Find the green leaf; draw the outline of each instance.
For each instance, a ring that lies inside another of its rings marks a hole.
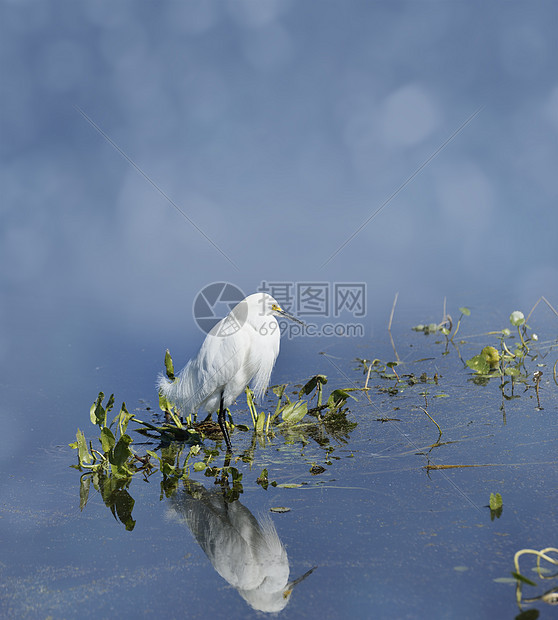
[[[470,316],[471,312],[467,307],[460,307],[459,310],[464,316]]]
[[[520,371],[518,368],[514,367],[506,367],[504,371],[504,374],[510,376],[515,377],[520,375]]]
[[[264,428],[266,416],[265,417],[265,412],[261,411],[257,418],[256,425],[256,432],[258,433],[262,433]]]
[[[272,392],[276,395],[280,400],[287,386],[287,384],[282,384],[284,385],[277,385],[272,387]]]
[[[90,408],[90,419],[93,424],[97,424],[97,420],[95,412],[96,410],[97,405],[101,403],[104,396],[103,392],[99,392],[98,396],[96,400]]]
[[[523,313],[519,311],[516,311],[512,312],[509,319],[511,324],[517,327],[521,326],[525,323],[525,319]]]
[[[279,414],[282,402],[283,397],[287,384],[282,384],[284,385],[273,386],[272,390],[277,397],[278,398],[277,403],[274,414],[271,420],[274,420]],[[287,402],[290,402],[288,398],[287,396]]]
[[[500,494],[501,493],[491,493],[490,495],[489,506],[491,510],[497,510],[501,508],[502,508],[503,504],[502,498]]]
[[[490,371],[490,367],[484,356],[480,354],[466,361],[467,366],[473,370],[480,374],[486,374]]]
[[[123,435],[118,441],[115,446],[112,453],[112,457],[110,460],[111,464],[117,467],[121,467],[125,464],[127,460],[131,455],[131,451],[129,448],[129,444],[132,443],[132,439],[127,435]]]
[[[151,457],[156,459],[159,463],[161,463],[161,459],[159,455],[155,452],[150,450],[146,450],[146,454],[147,454]]]
[[[134,414],[127,411],[125,403],[123,401],[119,414],[119,426],[121,435],[125,434],[126,432],[129,421],[134,417]]]
[[[202,471],[206,468],[206,464],[202,461],[197,461],[199,462],[194,463],[193,468],[196,472]]]
[[[92,463],[92,457],[87,447],[87,443],[84,435],[82,431],[78,428],[76,435],[77,441],[78,457],[80,465]]]
[[[163,392],[159,392],[159,406],[162,411],[170,411],[172,407],[172,405],[168,399],[161,393]]]
[[[330,395],[328,399],[327,404],[328,408],[333,410],[342,407],[346,401],[349,397],[356,401],[356,398],[346,391],[342,389],[335,389]]]
[[[174,381],[175,379],[174,368],[172,359],[169,351],[167,348],[165,355],[164,362],[165,364],[166,374],[169,379],[169,380]]]
[[[101,431],[100,438],[101,445],[104,452],[107,453],[114,447],[115,443],[115,438],[112,432],[108,427],[104,427]]]
[[[107,413],[112,410],[115,400],[114,394],[111,394],[105,408]]]
[[[102,429],[106,424],[106,411],[102,405],[102,401],[104,398],[103,392],[100,392],[95,402],[90,409],[90,418],[92,423],[97,425]]]
[[[492,346],[487,346],[482,349],[481,353],[484,357],[490,368],[493,369],[498,367],[500,359],[500,355],[496,348]]]
[[[80,511],[83,511],[87,503],[88,499],[91,480],[91,474],[86,474],[80,478]]]
[[[307,403],[299,400],[299,401],[290,404],[285,407],[282,412],[282,417],[283,421],[290,424],[294,424],[299,422],[306,414],[308,410]]]
[[[257,418],[258,415],[254,401],[253,391],[248,387],[246,387],[245,391],[247,403],[251,416],[254,428],[256,430]]]
[[[327,377],[324,375],[316,375],[310,379],[303,387],[299,392],[299,398],[304,395],[309,395],[319,384],[323,384],[327,383]]]
[[[519,573],[515,572],[511,572],[512,576],[517,580],[532,586],[536,586],[536,583],[527,578]]]

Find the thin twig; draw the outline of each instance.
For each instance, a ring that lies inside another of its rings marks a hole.
[[[429,418],[436,426],[438,428],[439,434],[439,439],[442,435],[442,431],[439,425],[438,424],[427,411],[426,409],[421,406],[418,407],[429,417]]]
[[[394,341],[392,336],[391,329],[393,319],[396,305],[398,298],[398,292],[396,292],[392,307],[388,324],[388,331],[390,339],[397,361],[400,362],[400,359],[396,349]]]

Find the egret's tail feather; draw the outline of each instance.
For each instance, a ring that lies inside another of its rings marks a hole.
[[[162,373],[158,375],[156,385],[159,394],[165,397],[170,404],[177,405],[176,400],[176,387],[172,384],[176,383],[170,380],[165,374]]]

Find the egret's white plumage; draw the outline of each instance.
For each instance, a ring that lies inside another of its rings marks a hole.
[[[163,375],[159,376],[158,387],[162,394],[179,408],[183,415],[196,412],[201,408],[209,413],[219,410],[219,422],[229,450],[231,446],[224,423],[224,410],[230,406],[244,389],[250,384],[257,400],[261,399],[268,385],[272,369],[279,352],[280,342],[280,330],[275,315],[280,315],[298,321],[279,307],[275,299],[267,293],[256,293],[247,297],[213,328],[204,341],[196,357],[190,360],[173,382]]]

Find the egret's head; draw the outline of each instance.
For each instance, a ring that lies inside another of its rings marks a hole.
[[[256,293],[245,299],[250,300],[255,299],[259,307],[259,313],[263,316],[282,316],[300,324],[305,325],[302,321],[284,310],[272,296],[264,292],[260,293]]]
[[[272,313],[276,315],[284,317],[289,319],[300,324],[304,325],[303,321],[295,317],[284,310],[275,302],[274,302],[271,307]]]
[[[214,335],[225,336],[235,332],[247,323],[258,329],[270,317],[278,316],[287,318],[293,321],[305,325],[302,321],[285,311],[272,296],[264,292],[259,292],[248,296],[235,307],[228,316],[215,326],[211,333]],[[272,322],[276,325],[275,318]]]

